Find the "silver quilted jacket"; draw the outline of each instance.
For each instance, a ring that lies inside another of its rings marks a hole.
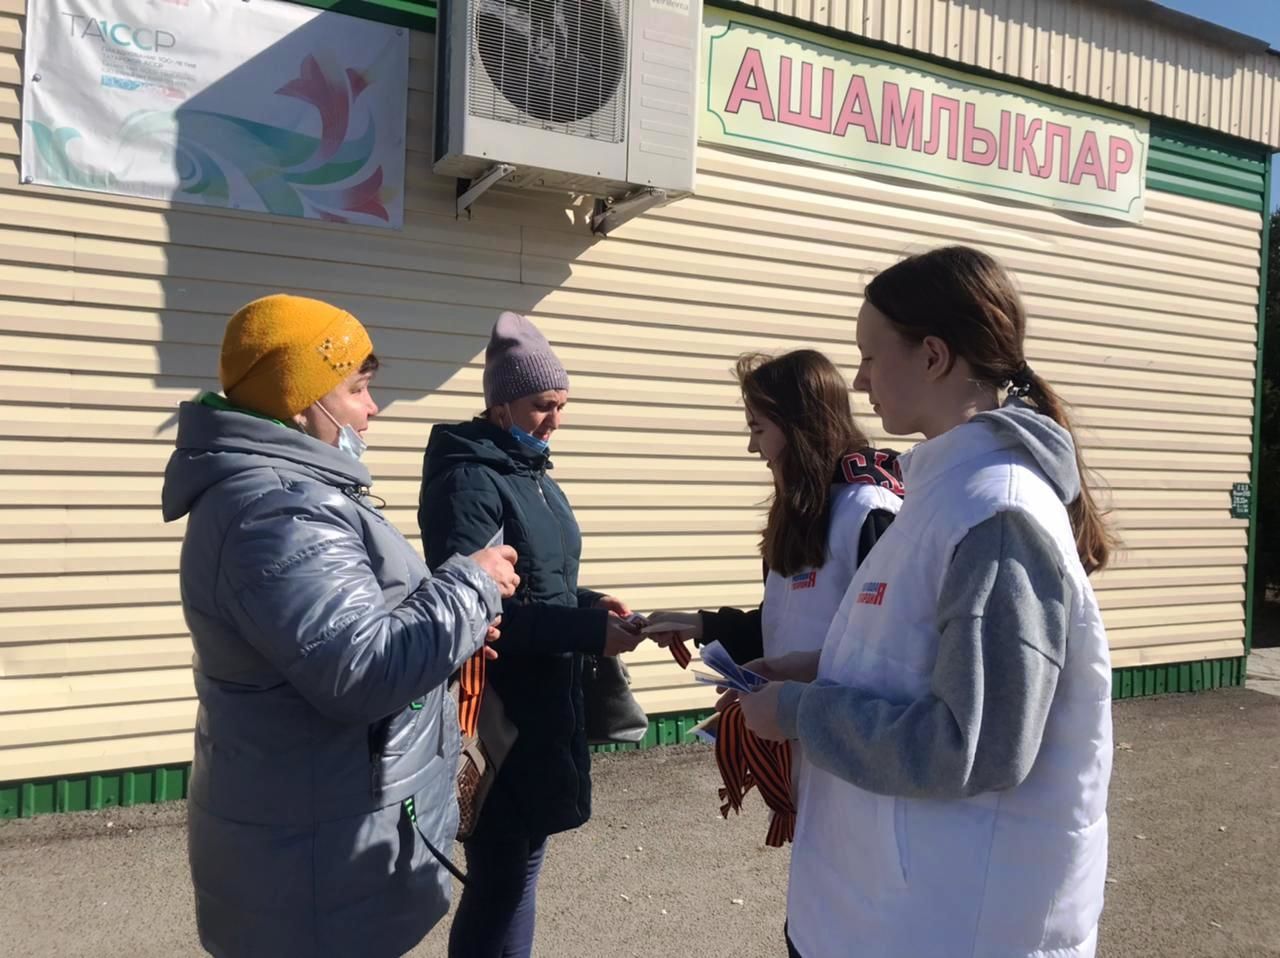
[[[444,691],[448,678],[482,643],[487,624],[502,608],[495,584],[471,560],[454,556],[432,575],[417,552],[368,500],[369,471],[345,453],[273,421],[199,402],[181,405],[177,443],[164,476],[164,519],[188,518],[181,558],[181,599],[194,646],[193,670],[199,701],[189,802],[189,853],[201,942],[212,954],[230,956],[393,956],[411,949],[448,910],[451,880],[425,846],[404,803],[411,799],[418,825],[433,845],[448,855],[456,828],[455,773],[459,741],[453,699]]]

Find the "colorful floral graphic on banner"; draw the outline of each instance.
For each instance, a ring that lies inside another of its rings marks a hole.
[[[28,182],[340,222],[398,227],[402,225],[409,36],[402,29],[270,0],[164,0],[110,0],[82,5],[71,0],[30,0],[24,102],[23,179]]]

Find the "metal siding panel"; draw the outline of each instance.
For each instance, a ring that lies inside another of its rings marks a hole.
[[[856,359],[850,319],[869,270],[891,263],[906,247],[956,240],[992,247],[1019,273],[1031,312],[1031,356],[1077,406],[1089,462],[1102,473],[1126,548],[1097,582],[1120,665],[1239,653],[1244,527],[1223,519],[1225,487],[1246,474],[1259,214],[1153,192],[1145,224],[1105,231],[1046,211],[703,149],[699,196],[636,221],[602,245],[566,229],[562,203],[546,196],[493,194],[484,222],[460,223],[445,214],[453,187],[415,168],[407,185],[413,200],[404,234],[354,230],[56,191],[18,190],[13,161],[0,161],[0,279],[9,281],[0,311],[0,345],[11,359],[0,389],[10,428],[0,432],[0,539],[12,544],[0,565],[0,747],[8,778],[188,759],[190,733],[164,728],[192,708],[191,678],[174,580],[182,523],[163,525],[155,509],[175,404],[212,380],[223,315],[270,284],[292,284],[340,298],[369,321],[389,365],[378,386],[390,403],[369,458],[393,521],[413,537],[420,449],[431,423],[466,418],[477,409],[483,332],[498,305],[526,302],[575,375],[573,426],[556,438],[558,464],[584,530],[584,581],[617,590],[638,608],[757,602],[760,592],[754,548],[767,482],[749,455],[728,364],[743,349],[813,344],[832,353],[848,375]],[[1015,16],[1045,16],[1046,4],[1004,0],[966,21],[953,6],[926,0],[881,17],[856,0],[832,14],[896,26],[903,43],[940,33],[980,57],[1037,48],[1045,31],[1009,22]],[[653,712],[705,707],[711,699],[653,648],[633,656],[642,703]],[[1097,46],[1058,38],[1053,55],[1078,75],[1112,75]],[[1167,457],[1186,446],[1199,449],[1194,465],[1170,476]],[[1094,15],[1073,22],[1078,33],[1130,28]],[[1133,427],[1134,415],[1159,414],[1159,429]],[[430,114],[420,97],[411,122],[420,133]],[[616,403],[620,382],[639,403]],[[673,411],[655,430],[653,409]]]
[[[990,8],[984,12],[984,32],[988,48],[984,61],[985,68],[997,73],[1006,73],[1009,25],[1006,8],[1008,4],[1003,0],[991,4]]]
[[[160,669],[137,672],[78,675],[55,678],[8,678],[3,680],[6,694],[0,714],[51,709],[74,709],[82,707],[193,698],[194,692],[190,666],[179,669]],[[22,777],[9,772],[8,749],[0,751],[7,780]],[[104,765],[96,768],[119,768],[121,765]],[[73,768],[77,771],[88,770],[83,768]]]
[[[825,20],[832,30],[844,32],[850,32],[848,28],[849,5],[848,0],[828,0]]]
[[[948,57],[952,40],[952,21],[957,15],[956,10],[944,0],[934,0],[931,6],[932,14],[932,27],[927,36],[927,44],[923,47],[923,51],[938,57]]]
[[[21,21],[11,16],[0,16],[0,50],[7,50],[21,53],[23,45],[24,28]]]
[[[1258,106],[1258,120],[1262,125],[1262,131],[1261,142],[1270,143],[1272,134],[1275,128],[1271,121],[1272,113],[1276,103],[1276,84],[1267,81],[1266,63],[1258,64],[1258,73],[1262,73],[1262,96]]]
[[[190,761],[192,750],[190,730],[185,732],[138,736],[119,739],[62,743],[4,750],[4,775],[10,780],[38,779],[64,774],[69,770],[84,772],[178,764]]]
[[[1239,656],[1242,652],[1242,643],[1238,640],[1229,639],[1205,643],[1189,643],[1146,649],[1130,650],[1124,649],[1112,651],[1112,667],[1118,669],[1140,666],[1161,665],[1183,661],[1189,657],[1219,658]],[[1159,686],[1156,691],[1164,691]]]
[[[1236,135],[1241,135],[1241,115],[1243,108],[1243,101],[1245,96],[1243,71],[1238,67],[1232,73],[1230,84],[1230,95],[1228,112],[1229,116],[1229,125],[1226,131]]]
[[[24,745],[97,740],[162,733],[188,733],[194,722],[196,703],[194,699],[173,701],[92,707],[73,711],[41,711],[11,715],[0,714],[0,749]]]
[[[1111,99],[1111,85],[1105,71],[1107,67],[1106,46],[1111,20],[1101,10],[1093,10],[1091,16],[1090,40],[1083,45],[1087,55],[1086,73],[1088,95],[1095,99]]]
[[[1275,148],[1280,137],[1280,84],[1276,83],[1278,70],[1269,58],[1267,65],[1268,87],[1268,98],[1270,105],[1269,118],[1269,125],[1262,140]]]
[[[902,9],[903,4],[887,0],[880,6],[880,18],[876,33],[882,41],[902,47],[910,41],[904,33],[904,24],[909,23],[910,7],[908,3],[906,11]]]

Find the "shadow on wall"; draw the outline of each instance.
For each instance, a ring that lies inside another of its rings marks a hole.
[[[530,312],[569,273],[572,260],[594,242],[583,220],[589,208],[550,193],[531,199],[496,190],[481,200],[474,221],[454,217],[455,182],[430,174],[434,36],[325,13],[304,24],[185,103],[175,116],[175,163],[189,202],[205,199],[208,209],[185,203],[165,212],[167,243],[146,252],[160,255],[146,303],[162,311],[162,335],[157,347],[157,386],[186,397],[216,388],[219,347],[226,319],[245,302],[277,291],[324,299],[349,310],[368,326],[383,365],[374,392],[384,411],[372,436],[375,454],[422,449],[432,421],[464,420],[479,411],[483,352],[491,325],[502,308]],[[526,283],[526,226],[558,232],[553,252],[537,256],[537,283]],[[407,38],[410,48],[406,138],[389,118],[386,104],[404,88],[398,61]],[[228,106],[254,97],[271,99],[270,127],[229,116]],[[388,228],[396,221],[400,157],[404,162],[403,228]],[[168,434],[176,421],[176,411],[158,431]]]

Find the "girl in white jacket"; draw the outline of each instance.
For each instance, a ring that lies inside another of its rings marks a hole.
[[[763,738],[799,740],[805,752],[788,903],[790,953],[810,958],[1087,958],[1094,955],[1107,861],[1106,799],[1111,767],[1110,670],[1107,641],[1088,575],[1106,564],[1112,541],[1088,489],[1062,401],[1024,360],[1025,312],[1012,278],[993,258],[971,248],[949,247],[910,258],[881,273],[867,287],[856,331],[861,363],[854,387],[866,392],[890,435],[923,434],[925,440],[900,458],[906,495],[899,517],[860,566],[819,655],[796,655],[755,665],[776,680],[741,702],[748,726]]]
[[[750,436],[747,451],[759,455],[773,475],[774,491],[760,545],[766,575],[763,606],[747,611],[730,608],[695,613],[653,612],[646,632],[663,646],[675,638],[693,639],[698,646],[717,640],[738,662],[820,649],[831,621],[860,562],[890,524],[900,505],[901,489],[894,453],[873,449],[851,413],[847,383],[830,359],[816,350],[802,349],[775,356],[747,354],[735,366]]]

